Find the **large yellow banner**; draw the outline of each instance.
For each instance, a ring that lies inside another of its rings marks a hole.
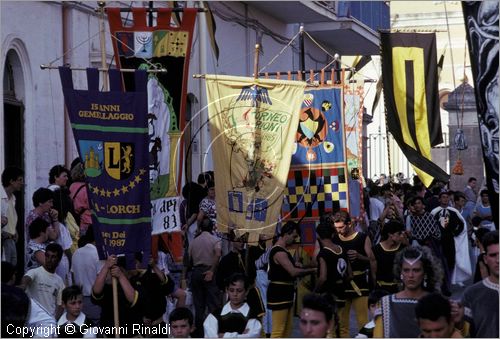
[[[259,79],[231,76],[207,75],[206,80],[210,129],[212,140],[211,147],[214,163],[217,217],[217,227],[220,232],[227,233],[230,229],[234,229],[238,237],[248,232],[248,241],[252,243],[258,241],[259,234],[274,235],[276,223],[279,219],[286,182],[299,119],[299,112],[304,96],[305,82],[268,79]]]

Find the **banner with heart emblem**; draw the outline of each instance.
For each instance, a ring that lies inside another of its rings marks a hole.
[[[342,87],[324,87],[305,91],[300,113],[299,124],[294,145],[282,212],[283,218],[294,220],[308,218],[318,220],[320,216],[328,212],[340,210],[349,210],[349,200],[347,174],[347,164],[345,126],[343,110]]]

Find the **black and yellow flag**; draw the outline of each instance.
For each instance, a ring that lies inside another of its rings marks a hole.
[[[447,182],[450,176],[432,161],[430,148],[443,142],[442,138],[439,105],[436,41],[435,34],[409,33],[381,33],[382,72],[388,128],[424,185],[429,187],[434,179]]]

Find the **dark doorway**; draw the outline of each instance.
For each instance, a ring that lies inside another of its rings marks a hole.
[[[24,108],[21,102],[4,97],[4,162],[5,166],[17,166],[25,171],[24,158]],[[16,198],[16,211],[18,216],[17,231],[19,237],[17,244],[17,284],[24,274],[25,249],[24,247],[25,239],[25,229],[24,225],[25,217],[24,190],[14,193]]]

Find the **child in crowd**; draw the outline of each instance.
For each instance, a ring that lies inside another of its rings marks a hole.
[[[359,333],[356,336],[356,338],[373,338],[373,332],[375,325],[374,317],[377,306],[382,297],[389,294],[389,292],[385,290],[379,289],[371,291],[368,297],[368,307],[369,317],[370,321],[360,329]]]
[[[59,319],[57,324],[59,328],[59,337],[78,338],[95,338],[96,336],[91,322],[82,311],[83,301],[83,296],[82,289],[75,284],[64,289],[62,293],[62,300],[65,311]]]
[[[246,276],[240,273],[235,273],[227,279],[226,286],[226,291],[229,298],[229,302],[225,304],[223,308],[219,309],[208,315],[203,324],[204,330],[205,338],[230,337],[240,337],[243,333],[245,337],[259,337],[261,333],[262,327],[257,315],[253,313],[249,306],[245,301],[249,288],[249,284]]]
[[[175,309],[170,313],[169,318],[170,333],[171,337],[176,338],[190,338],[190,334],[193,332],[194,328],[193,324],[194,322],[194,318],[192,312],[188,308],[184,307],[180,307]]]

